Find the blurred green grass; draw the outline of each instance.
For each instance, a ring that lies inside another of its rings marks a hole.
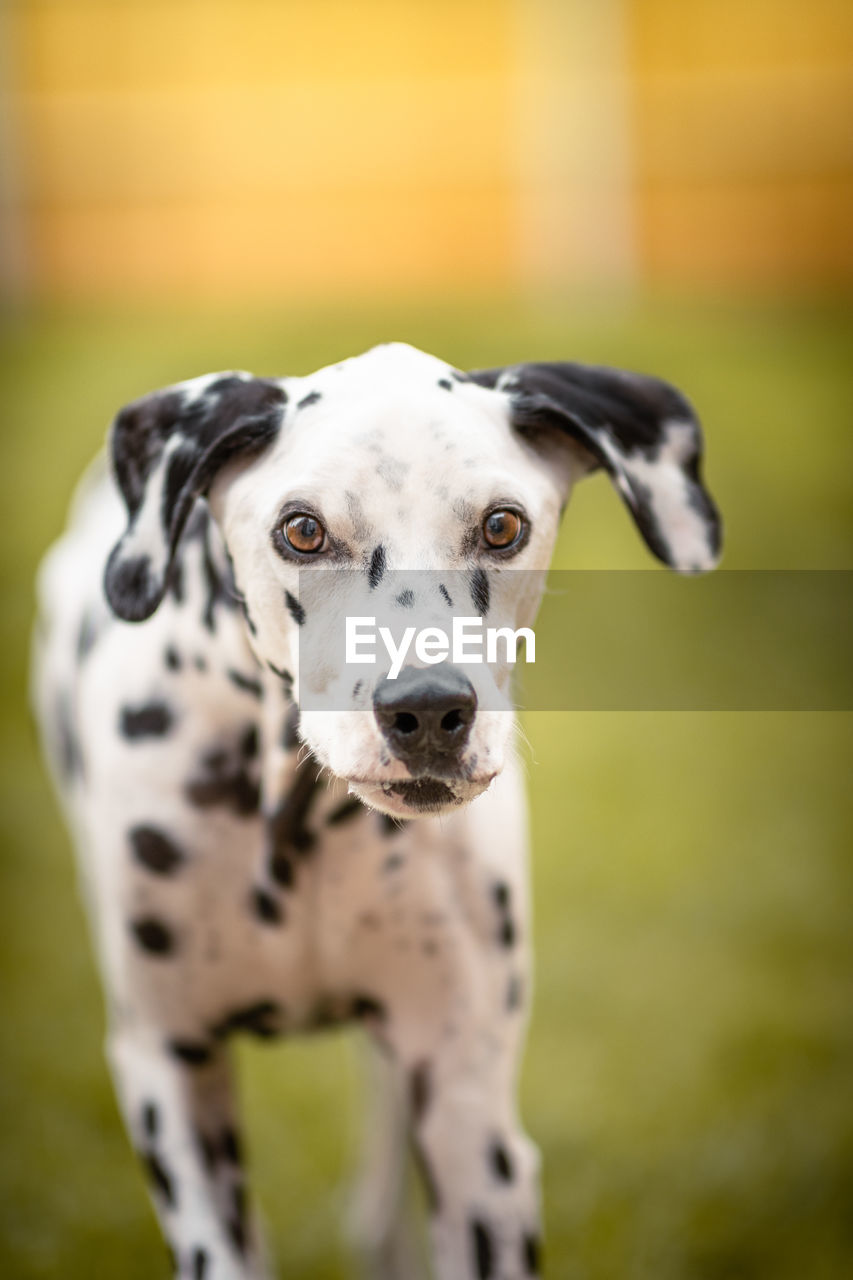
[[[585,713],[529,715],[525,724],[534,839],[537,995],[523,1080],[523,1114],[544,1155],[548,1274],[558,1280],[834,1279],[853,1274],[853,1047],[850,891],[850,715],[826,713]],[[70,489],[119,404],[157,385],[219,367],[300,373],[388,338],[409,340],[468,368],[540,357],[584,359],[656,372],[682,385],[702,413],[709,439],[708,479],[727,519],[727,568],[850,568],[853,561],[851,317],[841,306],[651,301],[627,309],[575,305],[540,312],[509,298],[484,306],[289,315],[186,310],[132,315],[43,313],[4,320],[0,368],[4,413],[3,511],[2,832],[0,891],[3,1062],[0,1074],[0,1274],[14,1278],[166,1275],[165,1256],[117,1115],[100,1051],[104,1024],[67,842],[40,769],[24,697],[34,566],[61,526]],[[358,1132],[358,1064],[350,1038],[332,1037],[240,1052],[255,1174],[281,1273],[337,1280],[349,1274],[340,1231],[344,1183]],[[649,560],[604,479],[580,487],[566,520],[555,560],[559,568],[648,567]]]

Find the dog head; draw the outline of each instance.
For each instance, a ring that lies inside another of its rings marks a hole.
[[[253,650],[268,670],[292,673],[304,698],[300,733],[314,754],[369,804],[398,816],[449,808],[475,798],[501,770],[512,721],[507,709],[508,664],[464,668],[409,651],[395,672],[390,660],[359,680],[323,638],[353,608],[421,632],[463,612],[513,630],[533,623],[563,508],[576,479],[604,467],[650,550],[672,568],[693,573],[713,567],[720,550],[720,520],[700,478],[701,435],[694,411],[674,387],[650,377],[570,363],[530,364],[466,374],[404,344],[391,344],[302,378],[262,379],[243,374],[213,375],[158,392],[121,411],[111,432],[115,474],[129,512],[129,526],[110,556],[104,581],[114,612],[131,621],[149,617],[164,595],[183,527],[196,500],[207,496],[222,533],[247,610]],[[326,696],[325,710],[308,694]]]

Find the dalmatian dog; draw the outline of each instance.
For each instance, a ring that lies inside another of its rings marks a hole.
[[[77,850],[108,1007],[107,1055],[128,1133],[144,1167],[175,1275],[194,1280],[249,1280],[271,1274],[246,1185],[230,1052],[233,1034],[275,1037],[344,1022],[360,1023],[374,1058],[364,1168],[352,1211],[356,1239],[373,1275],[411,1280],[422,1268],[405,1227],[404,1161],[412,1148],[428,1201],[431,1271],[438,1280],[517,1280],[540,1272],[538,1157],[516,1114],[515,1083],[531,992],[524,798],[513,746],[513,718],[487,698],[493,675],[407,658],[395,683],[378,663],[372,681],[326,671],[326,679],[348,684],[333,709],[300,710],[300,640],[310,621],[303,574],[347,571],[390,613],[406,610],[421,583],[437,575],[432,617],[464,589],[466,612],[515,625],[535,619],[537,592],[512,587],[547,569],[561,514],[576,480],[603,467],[653,554],[678,571],[712,568],[720,550],[720,521],[700,478],[701,431],[690,405],[672,386],[651,377],[571,363],[532,363],[466,374],[405,344],[388,344],[305,377],[264,378],[238,372],[199,377],[146,396],[120,411],[110,431],[109,466],[97,462],[77,493],[68,530],[47,556],[40,575],[34,697],[45,746]],[[406,591],[398,574],[429,570]]]

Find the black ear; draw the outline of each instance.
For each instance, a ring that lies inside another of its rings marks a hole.
[[[510,401],[513,424],[522,432],[533,433],[544,427],[555,427],[577,440],[609,474],[650,550],[670,567],[691,573],[713,568],[720,555],[722,532],[719,514],[701,479],[702,436],[699,423],[688,401],[671,385],[655,378],[603,367],[562,362],[558,363],[527,363],[500,369],[473,372],[469,376],[475,383],[504,392]]]
[[[153,613],[165,595],[175,551],[188,516],[197,498],[206,493],[222,466],[239,455],[253,456],[272,443],[279,430],[287,397],[280,382],[243,373],[212,374],[152,393],[122,409],[111,426],[110,449],[114,474],[128,510],[128,527],[107,561],[104,583],[108,602],[119,617],[129,621],[142,621]]]

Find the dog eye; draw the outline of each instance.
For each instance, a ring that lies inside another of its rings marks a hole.
[[[326,538],[326,531],[320,522],[313,516],[309,514],[295,514],[288,517],[282,527],[282,532],[284,540],[291,549],[302,554],[315,554],[324,549]]]
[[[484,539],[487,545],[495,549],[505,550],[515,545],[521,537],[524,530],[524,523],[521,516],[517,512],[506,509],[498,509],[490,513],[485,517],[482,527]]]

